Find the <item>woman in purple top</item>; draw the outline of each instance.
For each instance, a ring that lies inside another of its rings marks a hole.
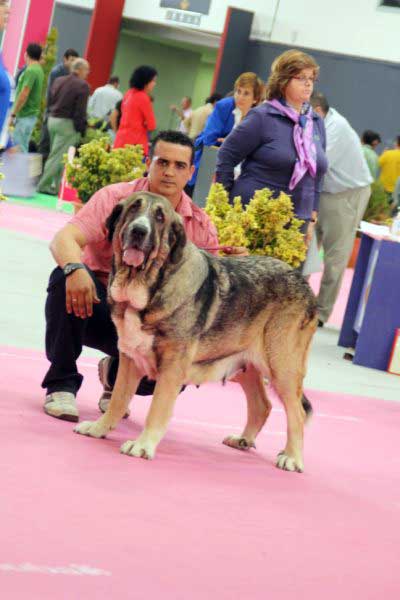
[[[319,70],[318,65],[311,56],[296,50],[289,50],[281,55],[273,62],[267,88],[267,101],[251,111],[238,127],[232,131],[219,150],[216,171],[216,181],[223,184],[230,193],[230,197],[241,196],[243,203],[247,204],[253,196],[255,191],[267,187],[273,191],[276,197],[282,191],[288,193],[292,198],[295,215],[306,222],[303,228],[308,243],[311,239],[317,216],[322,180],[327,168],[325,127],[323,121],[312,109],[309,102]],[[241,175],[234,181],[234,167],[242,162]]]

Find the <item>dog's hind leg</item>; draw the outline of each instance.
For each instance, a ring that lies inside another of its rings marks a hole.
[[[311,412],[311,405],[303,394],[303,381],[305,376],[307,356],[314,330],[314,323],[310,323],[304,330],[294,321],[290,326],[286,328],[285,335],[281,335],[273,341],[270,351],[271,384],[275,389],[284,405],[287,418],[287,442],[285,448],[278,455],[276,465],[283,470],[303,472],[304,468],[303,457],[303,446],[304,426],[307,414]]]
[[[229,436],[223,440],[224,444],[237,449],[243,450],[247,450],[252,447],[255,447],[255,441],[256,437],[264,425],[271,411],[271,404],[267,396],[263,377],[253,364],[248,364],[246,371],[241,373],[233,379],[240,384],[245,392],[247,403],[247,422],[242,434],[238,436],[234,435]]]
[[[303,441],[305,417],[305,412],[302,406],[301,400],[302,396],[301,377],[297,376],[292,372],[287,372],[284,377],[278,375],[272,379],[272,384],[284,404],[287,418],[287,442],[285,448],[278,455],[276,465],[280,468],[285,470],[302,472],[304,470],[303,455]],[[292,378],[292,381],[287,380]]]
[[[104,438],[110,430],[114,429],[125,414],[128,408],[130,401],[138,386],[140,379],[140,375],[133,360],[122,353],[120,353],[118,372],[110,403],[105,414],[100,417],[97,421],[85,421],[78,424],[74,429],[75,432],[92,437],[99,438]]]

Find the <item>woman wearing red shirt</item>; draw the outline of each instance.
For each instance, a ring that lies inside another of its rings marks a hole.
[[[125,95],[122,102],[121,110],[122,114],[120,124],[116,136],[114,144],[114,148],[118,148],[123,147],[127,144],[140,144],[143,146],[145,157],[148,153],[148,133],[156,128],[156,123],[150,95],[156,84],[157,71],[153,67],[147,66],[140,66],[134,71],[130,80],[130,89]]]

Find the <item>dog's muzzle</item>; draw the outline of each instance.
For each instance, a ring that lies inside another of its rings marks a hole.
[[[151,250],[151,244],[150,239],[151,229],[149,221],[146,217],[141,217],[134,221],[124,230],[122,243],[123,257],[123,262],[128,265],[137,268],[141,267],[144,263]]]

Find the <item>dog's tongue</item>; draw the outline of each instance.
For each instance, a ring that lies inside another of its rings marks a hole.
[[[123,253],[123,260],[125,264],[132,266],[136,268],[140,266],[141,266],[144,261],[144,252],[140,250],[131,248],[126,250]]]

